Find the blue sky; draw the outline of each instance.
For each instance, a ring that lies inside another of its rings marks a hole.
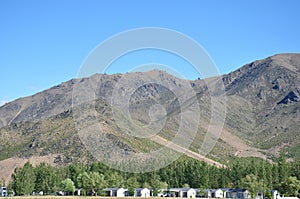
[[[300,14],[300,0],[273,1],[267,0],[262,1],[256,0],[228,0],[224,1],[208,0],[123,0],[32,0],[0,0],[0,64],[1,70],[0,87],[0,103],[33,94],[60,83],[76,77],[83,61],[96,46],[111,36],[130,29],[146,27],[161,27],[176,30],[192,38],[204,47],[215,63],[221,73],[228,73],[249,62],[279,53],[288,52],[299,52],[300,44],[300,28],[299,24]],[[117,66],[110,72],[123,72],[127,70]],[[187,71],[185,67],[175,66],[176,71]],[[196,77],[191,71],[186,77],[192,79]]]

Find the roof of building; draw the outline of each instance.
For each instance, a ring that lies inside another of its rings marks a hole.
[[[128,189],[120,188],[107,188],[103,190],[106,191],[116,191],[121,189],[126,190]]]
[[[170,188],[170,191],[188,191],[192,189],[192,190],[196,190],[192,188]]]
[[[233,188],[222,188],[220,189],[226,192],[243,192],[247,191],[247,189],[243,189]]]
[[[146,189],[151,190],[147,188],[135,188],[135,191],[140,191],[144,189]]]

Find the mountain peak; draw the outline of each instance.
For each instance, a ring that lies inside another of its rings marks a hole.
[[[285,67],[290,70],[294,72],[299,72],[300,70],[300,53],[286,53],[282,54],[277,54],[273,56],[270,57],[270,58],[275,65]]]

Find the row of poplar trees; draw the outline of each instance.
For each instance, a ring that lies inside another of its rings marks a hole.
[[[156,171],[145,173],[128,173],[118,171],[98,162],[86,165],[76,163],[57,168],[43,162],[34,168],[28,161],[23,167],[16,168],[13,174],[9,187],[18,195],[28,195],[34,192],[38,193],[43,191],[43,194],[55,194],[62,191],[68,194],[74,194],[75,189],[81,189],[83,195],[104,195],[103,189],[110,187],[127,187],[131,196],[135,188],[145,187],[153,189],[154,195],[160,188],[181,187],[190,187],[202,189],[207,188],[245,188],[249,190],[254,198],[255,193],[259,191],[264,192],[266,196],[270,196],[270,190],[277,189],[283,194],[290,196],[296,195],[300,189],[300,161],[287,162],[284,156],[282,155],[271,163],[268,161],[257,159],[240,159],[230,162],[227,167],[220,168],[186,157],[182,157],[177,160],[166,167]]]

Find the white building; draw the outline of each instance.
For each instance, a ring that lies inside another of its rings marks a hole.
[[[224,198],[225,196],[225,194],[223,190],[219,188],[220,189],[202,189],[204,190],[199,189],[195,189],[197,194],[197,197],[215,198]]]
[[[206,192],[206,197],[211,198],[224,198],[224,192],[223,190],[219,188],[220,189],[204,189],[205,194]]]
[[[8,196],[8,191],[7,187],[0,187],[0,196]]]
[[[271,198],[274,199],[280,199],[280,193],[276,190],[271,190],[271,196],[272,194]]]
[[[107,196],[114,197],[124,197],[128,195],[128,189],[118,188],[108,188],[103,190],[105,191]]]
[[[135,188],[134,192],[134,196],[137,197],[150,197],[150,189],[146,188]]]
[[[171,188],[170,191],[171,196],[174,197],[189,198],[195,198],[196,196],[196,190],[192,188]]]
[[[224,188],[222,189],[226,198],[230,198],[245,199],[249,199],[251,198],[250,193],[249,191],[245,189],[229,188]]]

